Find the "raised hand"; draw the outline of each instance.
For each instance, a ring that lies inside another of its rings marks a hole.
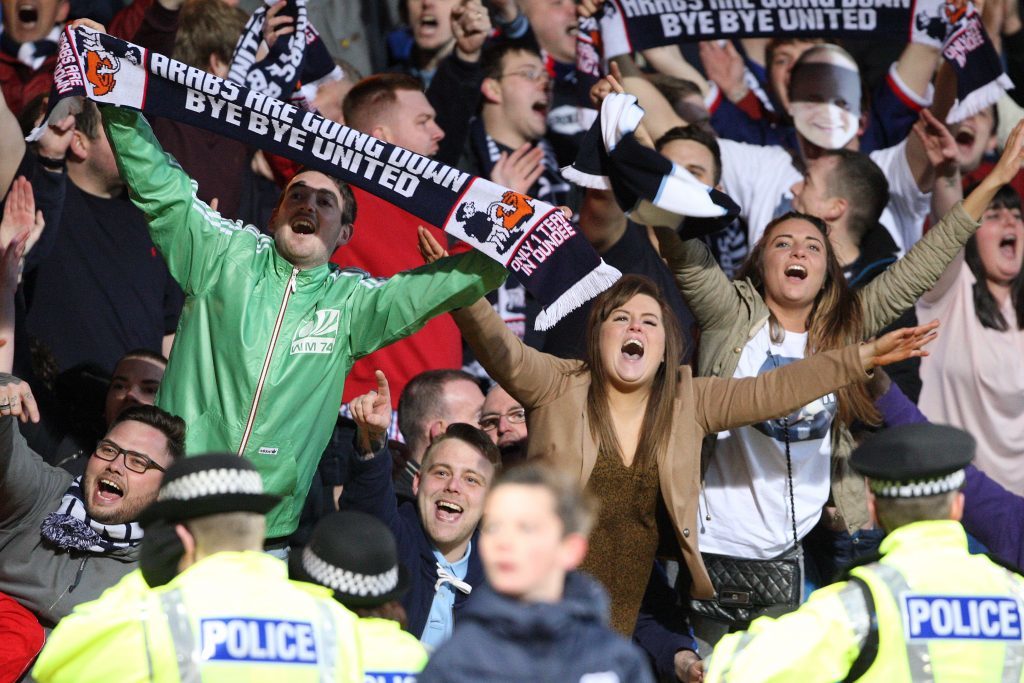
[[[988,175],[1002,185],[1011,182],[1020,171],[1024,160],[1024,118],[1012,129],[1000,158]]]
[[[35,209],[34,197],[30,182],[22,176],[15,179],[9,192],[0,223],[0,247],[7,249],[14,239],[24,235],[21,246],[23,252],[30,250],[38,240],[45,225],[42,212]]]
[[[744,79],[746,68],[742,57],[730,41],[719,41],[703,41],[699,43],[699,55],[708,80],[715,82],[721,91],[729,100],[736,102],[743,98],[749,90]]]
[[[938,320],[934,320],[928,324],[916,327],[902,328],[865,343],[860,348],[860,355],[866,371],[876,367],[881,367],[913,357],[921,357],[929,355],[928,351],[922,350],[925,346],[937,337]]]
[[[929,162],[939,176],[948,176],[954,171],[957,164],[957,146],[956,141],[946,126],[940,121],[927,109],[922,109],[918,120],[913,126],[913,132],[920,139]]]
[[[451,10],[451,23],[453,35],[455,39],[457,56],[464,61],[475,62],[479,60],[483,45],[492,28],[489,13],[479,0],[465,0]]]
[[[285,35],[288,35],[294,32],[294,18],[289,15],[280,13],[285,9],[287,4],[286,0],[280,0],[268,9],[265,18],[262,31],[264,40],[268,47],[272,47],[278,38]]]
[[[20,280],[23,256],[26,250],[26,242],[28,238],[28,231],[16,235],[5,247],[0,247],[0,296],[13,296]]]
[[[421,225],[418,228],[418,245],[420,253],[426,264],[430,264],[449,255],[428,229]]]
[[[381,449],[386,441],[387,432],[392,420],[392,411],[389,387],[386,377],[382,371],[378,370],[375,373],[377,381],[377,389],[353,399],[348,406],[356,424],[358,438],[361,450],[365,453],[372,453]]]
[[[23,422],[29,422],[38,423],[40,418],[38,407],[29,385],[19,378],[7,373],[0,372],[0,417],[16,416]]]
[[[57,161],[65,159],[69,147],[73,138],[75,127],[75,116],[70,114],[62,120],[48,125],[37,142],[36,149],[38,155],[50,160]],[[40,113],[39,119],[35,122],[37,126],[42,123],[45,113]]]
[[[527,143],[510,153],[502,152],[490,175],[493,182],[510,188],[520,193],[526,194],[533,185],[540,177],[544,170],[544,153],[542,148]]]

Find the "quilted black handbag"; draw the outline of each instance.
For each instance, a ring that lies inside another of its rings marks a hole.
[[[707,600],[690,599],[691,611],[697,614],[735,625],[743,625],[769,611],[773,613],[788,611],[798,606],[801,594],[801,574],[798,554],[790,550],[781,557],[768,560],[753,560],[702,552],[704,563],[716,592],[715,598]]]
[[[799,607],[802,590],[802,574],[800,564],[800,549],[795,520],[795,503],[793,490],[788,418],[783,418],[790,508],[794,546],[778,557],[766,560],[741,558],[711,553],[701,553],[716,596],[709,600],[690,599],[690,608],[693,613],[744,628],[753,619],[766,614],[777,616]]]

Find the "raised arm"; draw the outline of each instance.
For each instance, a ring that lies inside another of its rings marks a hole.
[[[247,254],[254,253],[257,241],[263,239],[255,228],[225,219],[196,197],[194,183],[175,161],[163,151],[146,120],[137,112],[130,109],[101,105],[104,127],[116,158],[119,171],[128,189],[131,200],[146,215],[151,238],[162,254],[170,271],[187,295],[199,294],[211,283],[213,273],[221,267],[223,258],[236,235],[243,240],[234,242]]]
[[[713,433],[787,415],[809,402],[854,382],[865,382],[872,368],[887,365],[907,358],[928,355],[921,348],[936,337],[937,320],[927,325],[893,331],[873,341],[861,344],[851,344],[843,348],[819,353],[755,377],[736,379],[703,377],[694,379],[696,420],[706,433]]]
[[[25,153],[26,145],[17,120],[15,116],[8,106],[2,90],[0,90],[0,197],[4,196],[14,179],[17,170]]]
[[[700,239],[681,240],[673,228],[655,227],[659,251],[673,273],[678,288],[702,330],[722,326],[729,326],[744,305],[735,288],[721,269],[710,250]]]
[[[402,272],[386,280],[365,278],[357,289],[350,304],[352,315],[351,339],[353,352],[356,357],[361,357],[417,331],[432,318],[456,308],[468,305],[500,286],[508,272],[497,262],[480,252],[472,250],[465,253],[448,257],[412,270]]]
[[[511,331],[486,299],[481,299],[469,307],[452,312],[453,317],[464,338],[483,367],[492,378],[528,409],[548,403],[562,393],[571,373],[579,366],[578,362],[564,360],[529,347]]]
[[[866,321],[865,333],[870,336],[893,321],[927,292],[933,290],[923,298],[926,303],[940,297],[953,282],[955,269],[950,268],[967,241],[980,225],[979,220],[1001,186],[1014,179],[1024,161],[1024,122],[1020,122],[1012,131],[999,162],[967,198],[950,212],[900,259],[861,291],[860,295]]]
[[[528,347],[509,329],[487,300],[481,298],[470,306],[452,312],[452,316],[480,363],[491,377],[527,408],[541,405],[560,395],[569,374],[579,366],[577,362],[563,360]],[[432,263],[448,254],[430,232],[421,227],[419,231],[419,248],[425,262]]]

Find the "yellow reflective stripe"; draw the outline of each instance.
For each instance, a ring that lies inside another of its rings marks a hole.
[[[190,622],[182,598],[180,588],[163,593],[160,597],[161,606],[167,620],[173,643],[181,683],[201,683],[201,677],[198,665],[195,641]]]
[[[935,680],[932,672],[930,651],[927,642],[909,642],[904,637],[904,644],[906,649],[912,682],[931,683]],[[871,566],[871,570],[884,582],[899,606],[902,594],[909,593],[911,589],[903,574],[891,566],[879,563]],[[901,623],[901,633],[904,629],[902,609],[898,609]]]
[[[318,670],[321,683],[331,683],[336,680],[336,657],[338,646],[337,630],[333,615],[327,604],[318,599],[316,603],[319,616],[319,625],[320,654],[318,658]]]

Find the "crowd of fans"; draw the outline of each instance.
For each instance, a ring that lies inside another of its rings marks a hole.
[[[61,27],[75,19],[91,19],[111,34],[224,78],[254,2],[242,0],[3,0],[0,45],[0,561],[0,680],[42,680],[141,680],[146,666],[189,681],[185,636],[196,623],[205,661],[292,665],[348,682],[377,671],[418,675],[423,681],[526,680],[699,680],[717,641],[762,614],[791,610],[851,562],[875,551],[884,535],[869,511],[865,479],[849,467],[850,452],[867,433],[924,420],[961,427],[979,444],[966,480],[963,525],[978,546],[1023,570],[1024,484],[1024,128],[1019,89],[956,124],[945,124],[956,86],[934,46],[910,42],[869,51],[853,42],[780,36],[667,46],[617,58],[584,99],[575,65],[578,14],[589,15],[595,3],[569,0],[336,0],[309,4],[309,17],[341,71],[318,88],[309,106],[328,119],[560,207],[605,261],[624,273],[616,284],[542,333],[534,328],[541,305],[499,264],[373,194],[238,141],[176,122],[90,102],[25,143],[47,108]],[[735,222],[707,236],[632,220],[610,191],[579,187],[563,178],[598,107],[613,92],[634,95],[645,112],[637,137],[702,183],[727,193],[741,208]],[[723,607],[719,569],[740,558],[788,578],[783,593]],[[985,0],[983,18],[1013,79],[1023,76],[1024,46],[1019,0]],[[800,116],[838,101],[850,134],[812,133]],[[295,30],[284,0],[270,6],[262,35],[267,45]]]

